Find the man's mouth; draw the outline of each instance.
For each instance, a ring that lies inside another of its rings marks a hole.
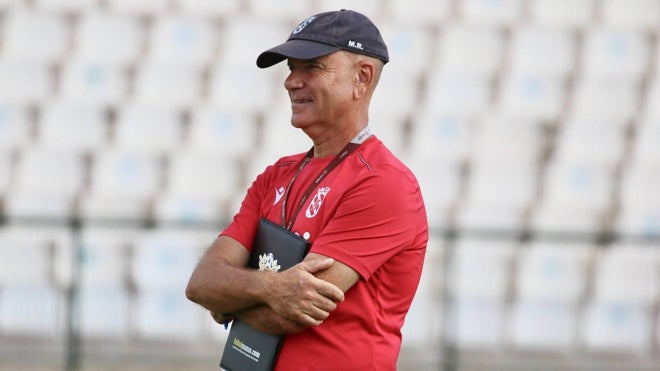
[[[310,103],[313,101],[310,99],[293,99],[290,101],[294,104],[301,104]]]

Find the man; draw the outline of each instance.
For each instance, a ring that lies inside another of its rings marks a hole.
[[[238,214],[207,251],[192,275],[186,293],[189,299],[208,308],[220,322],[223,313],[229,313],[262,332],[285,335],[275,370],[395,370],[401,342],[401,328],[417,287],[422,268],[428,235],[426,215],[419,187],[414,175],[371,133],[368,124],[368,107],[384,65],[389,59],[386,46],[376,26],[362,14],[347,10],[319,13],[298,24],[285,43],[262,53],[256,62],[262,69],[286,60],[291,71],[283,84],[291,100],[291,124],[306,133],[313,141],[312,151],[282,158],[259,175],[249,189]],[[265,217],[290,229],[310,242],[312,247],[304,261],[290,269],[278,273],[245,269],[260,217]]]

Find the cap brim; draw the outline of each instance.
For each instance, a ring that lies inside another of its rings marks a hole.
[[[293,39],[270,49],[260,54],[257,59],[256,63],[259,68],[266,68],[274,65],[288,58],[302,59],[305,60],[317,58],[331,53],[340,50],[339,47],[307,40]]]

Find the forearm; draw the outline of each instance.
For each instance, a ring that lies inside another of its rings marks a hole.
[[[271,272],[259,272],[255,270],[244,268],[248,255],[247,250],[240,245],[236,246],[230,246],[239,243],[234,240],[221,237],[211,246],[192,274],[186,290],[187,297],[192,301],[201,305],[212,312],[223,313],[236,312],[259,305],[264,302],[262,297],[265,290],[263,286],[267,283],[263,279]]]
[[[273,335],[285,335],[299,332],[307,327],[294,321],[288,319],[278,314],[269,307],[267,306],[259,306],[239,312],[234,314],[235,317],[261,332]]]

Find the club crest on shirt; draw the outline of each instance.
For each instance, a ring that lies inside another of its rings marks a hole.
[[[318,189],[316,194],[310,203],[307,209],[305,214],[307,218],[312,218],[316,216],[324,200],[331,189],[330,187],[323,187]]]
[[[263,254],[259,255],[259,271],[268,271],[277,272],[280,270],[281,266],[280,266],[272,253]]]

